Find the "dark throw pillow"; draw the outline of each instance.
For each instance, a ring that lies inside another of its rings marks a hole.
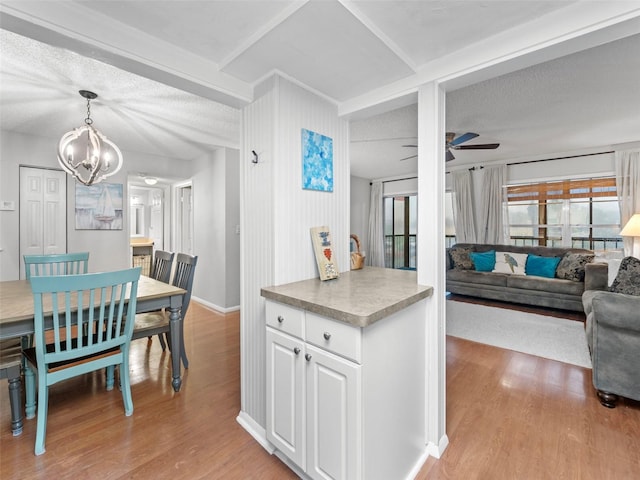
[[[472,247],[458,247],[454,246],[450,248],[449,252],[453,265],[453,269],[464,270],[474,270],[474,265],[470,257],[470,253],[473,251]]]
[[[584,281],[585,271],[585,265],[592,262],[595,257],[595,254],[571,253],[566,253],[562,258],[556,269],[556,276],[561,279],[572,280],[570,281],[580,282]]]
[[[633,257],[625,257],[620,264],[616,278],[612,283],[610,289],[611,292],[620,293],[631,295],[640,296],[640,259]]]

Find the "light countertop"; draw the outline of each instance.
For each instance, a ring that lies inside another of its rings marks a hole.
[[[372,267],[365,267],[360,270],[354,270],[340,273],[339,278],[325,281],[321,281],[317,278],[277,286],[263,287],[260,294],[267,299],[293,306],[330,318],[361,327],[365,327],[432,295],[433,287],[418,285],[416,272],[403,270]]]

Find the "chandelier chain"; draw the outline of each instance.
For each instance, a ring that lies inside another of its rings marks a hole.
[[[90,125],[94,122],[93,121],[90,117],[90,98],[87,98],[87,118],[85,118],[85,124]]]

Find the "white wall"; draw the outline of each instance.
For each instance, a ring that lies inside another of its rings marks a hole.
[[[352,176],[351,177],[350,215],[351,213],[350,224],[350,232],[357,235],[360,241],[361,251],[366,256],[368,249],[368,229],[370,205],[370,190],[371,192],[370,180]]]
[[[19,248],[19,165],[59,169],[56,155],[57,139],[53,139],[0,131],[0,200],[15,202],[16,210],[0,212],[0,246],[3,250],[0,254],[0,280],[14,280],[19,278],[20,255]],[[90,251],[89,269],[91,272],[130,267],[129,251],[129,237],[127,229],[116,231],[94,230],[75,230],[75,181],[69,176],[67,182],[67,251]],[[109,179],[111,183],[123,183],[123,197],[127,199],[127,173],[124,169]],[[124,225],[128,225],[128,203],[123,215]],[[127,152],[122,152],[126,159]]]
[[[192,180],[194,227],[194,238],[193,253],[199,257],[193,289],[193,297],[219,311],[225,312],[238,307],[240,301],[239,294],[239,274],[240,264],[238,238],[235,232],[235,225],[239,224],[239,197],[238,186],[239,182],[238,157],[238,150],[218,149],[194,162],[194,172]],[[234,225],[230,232],[229,225]]]
[[[241,195],[241,221],[242,281],[241,302],[242,402],[239,420],[263,430],[266,416],[264,358],[265,354],[264,302],[260,295],[260,288],[318,277],[309,228],[326,224],[331,230],[335,257],[340,271],[346,271],[350,269],[349,236],[350,183],[348,156],[348,123],[338,118],[336,106],[277,75],[268,79],[256,89],[255,101],[243,109],[243,146],[240,157]],[[334,192],[302,190],[301,149],[301,128],[318,132],[333,139]],[[259,163],[254,164],[250,161],[252,149],[259,154]]]
[[[195,252],[200,256],[193,288],[195,297],[221,311],[236,308],[239,304],[239,247],[235,227],[239,222],[238,151],[222,149],[193,162],[123,151],[124,165],[120,173],[109,179],[110,183],[122,183],[125,202],[123,214],[123,230],[115,231],[75,230],[75,182],[70,176],[67,180],[67,251],[90,251],[89,270],[93,272],[127,268],[131,265],[129,240],[129,195],[126,176],[144,172],[161,177],[190,178],[193,174],[194,194],[194,232]],[[0,280],[18,280],[20,263],[19,246],[19,165],[48,168],[59,168],[56,156],[57,139],[0,131],[0,201],[15,201],[15,211],[0,211]],[[168,209],[170,198],[164,197]]]

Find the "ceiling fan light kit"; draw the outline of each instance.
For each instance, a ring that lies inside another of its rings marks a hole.
[[[498,143],[482,144],[460,145],[479,136],[479,134],[471,132],[466,133],[457,137],[456,137],[454,132],[446,132],[445,159],[447,162],[455,159],[455,157],[451,151],[452,150],[478,150],[497,149],[500,144]],[[417,154],[399,159],[402,161],[417,157]],[[419,145],[408,144],[406,145],[402,145],[402,147],[417,148]]]
[[[500,144],[498,143],[482,144],[460,145],[479,136],[477,133],[469,132],[456,137],[454,132],[446,132],[445,161],[450,161],[456,159],[451,150],[478,150],[497,149]]]
[[[76,128],[63,135],[58,145],[57,157],[61,167],[81,183],[88,186],[99,182],[115,174],[121,169],[123,162],[122,154],[119,148],[103,134],[92,126],[93,121],[90,116],[90,101],[98,97],[96,93],[86,90],[80,90],[79,94],[87,100],[87,118],[85,118],[85,125]]]

